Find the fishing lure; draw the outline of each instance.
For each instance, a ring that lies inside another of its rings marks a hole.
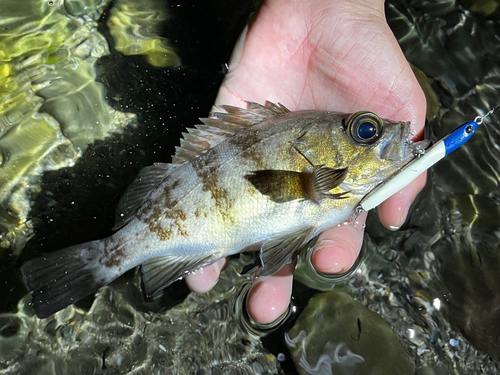
[[[478,116],[472,121],[468,121],[460,126],[426,150],[422,150],[416,159],[409,163],[394,176],[370,192],[360,203],[356,209],[356,215],[376,207],[388,198],[406,186],[422,173],[442,159],[447,155],[467,142],[473,135],[476,131],[479,125],[500,106],[499,103],[484,115]]]

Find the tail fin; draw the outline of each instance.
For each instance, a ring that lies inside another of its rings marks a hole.
[[[93,293],[108,282],[102,275],[102,266],[97,259],[101,256],[105,241],[92,241],[63,249],[29,261],[23,265],[21,269],[25,283],[31,292],[32,298],[32,305],[39,318],[44,318]]]

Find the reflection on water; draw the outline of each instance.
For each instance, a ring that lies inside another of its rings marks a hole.
[[[0,15],[0,95],[2,102],[0,109],[0,201],[4,207],[0,210],[1,248],[14,248],[18,254],[33,231],[33,223],[26,218],[32,203],[31,197],[40,191],[40,173],[72,166],[89,144],[117,132],[136,121],[135,114],[118,111],[109,106],[103,84],[96,81],[96,60],[110,53],[108,43],[96,26],[110,0],[83,1],[77,0],[34,0],[12,1],[2,1]],[[151,65],[161,67],[178,65],[178,59],[166,39],[158,36],[160,25],[167,20],[166,4],[157,0],[145,0],[139,1],[117,0],[111,11],[112,15],[108,19],[109,31],[114,40],[114,48],[125,55],[144,55]]]
[[[430,170],[427,187],[416,201],[407,224],[400,231],[392,233],[382,228],[374,214],[369,217],[364,247],[364,263],[350,277],[327,285],[322,278],[317,289],[337,291],[316,294],[314,280],[308,279],[309,288],[296,288],[294,314],[267,338],[261,340],[243,329],[234,313],[240,292],[252,278],[252,273],[241,275],[242,267],[253,262],[245,256],[233,260],[215,290],[204,296],[189,295],[184,302],[142,301],[138,275],[128,275],[100,291],[87,314],[87,306],[71,307],[42,322],[34,316],[25,298],[18,303],[18,313],[5,313],[0,316],[0,374],[30,373],[36,369],[48,374],[93,373],[245,373],[315,372],[389,374],[395,365],[402,373],[429,374],[496,374],[500,361],[499,326],[500,280],[500,184],[500,117],[497,112],[486,119],[469,143]],[[498,1],[416,1],[390,0],[386,7],[389,22],[423,86],[429,101],[427,136],[434,142],[462,123],[486,112],[500,100],[500,28]],[[72,114],[79,110],[69,103],[60,107],[49,99],[58,93],[46,91],[46,96],[31,93],[32,81],[41,66],[46,74],[56,74],[68,80],[65,67],[74,52],[70,47],[57,47],[69,52],[65,55],[54,52],[53,70],[48,67],[51,54],[41,54],[42,62],[26,62],[25,70],[13,70],[13,62],[2,63],[0,77],[13,84],[3,86],[13,108],[26,108],[15,112],[32,116],[43,102],[46,107],[38,131],[73,147],[76,153],[89,139],[84,131],[70,131],[61,138],[58,124],[75,121],[63,107],[69,106]],[[93,50],[105,51],[106,46],[99,37],[92,39],[86,33],[84,47],[78,66],[83,73],[74,78],[87,77],[78,86],[91,86],[94,97],[103,97],[95,86],[82,84],[94,81],[93,71],[85,63],[98,57]],[[85,17],[75,18],[80,24],[66,23],[61,45],[80,28]],[[384,367],[369,366],[376,348],[385,348]],[[38,19],[41,4],[30,9],[26,16]],[[0,111],[0,125],[5,128],[9,117]],[[14,71],[29,76],[8,81]],[[78,97],[75,86],[65,85],[66,89]],[[18,114],[10,122],[21,123],[24,117]],[[40,47],[31,55],[38,56],[45,47]],[[176,286],[167,290],[167,295],[175,294]],[[43,85],[35,87],[40,94],[46,89]],[[159,306],[173,306],[165,312]],[[28,100],[15,99],[23,94]],[[82,108],[89,104],[82,99]]]
[[[499,263],[500,215],[498,195],[499,188],[500,152],[498,146],[500,117],[496,114],[484,122],[472,143],[435,167],[432,172],[432,179],[426,196],[422,195],[410,222],[408,238],[403,241],[403,247],[413,258],[424,259],[427,252],[435,258],[424,267],[420,263],[416,268],[429,273],[427,277],[415,285],[426,293],[428,305],[435,297],[441,301],[443,317],[425,314],[429,327],[424,332],[430,337],[435,326],[442,337],[437,339],[435,346],[445,342],[452,351],[451,358],[468,372],[478,373],[481,365],[494,369],[493,365],[483,355],[473,356],[473,350],[458,332],[462,333],[473,345],[500,360],[498,349],[499,326],[492,323],[498,315],[497,309],[500,287],[498,283],[499,271],[494,265]],[[409,59],[429,76],[431,84],[440,99],[442,109],[428,127],[431,139],[437,140],[463,121],[485,113],[500,100],[500,25],[498,21],[482,18],[461,10],[456,5],[445,10],[433,13],[424,2],[421,8],[416,8],[411,16],[397,15],[397,3],[393,8],[392,19],[406,19],[412,24],[425,25],[415,32],[407,34],[402,45]],[[427,38],[426,58],[412,50],[415,40]],[[476,11],[498,8],[499,1],[477,2]],[[444,27],[426,31],[431,22],[422,22],[433,17]],[[455,334],[445,335],[449,322]],[[428,339],[423,342],[428,345],[433,340]],[[453,346],[452,338],[460,343]]]
[[[107,42],[97,30],[95,21],[101,16],[104,2],[89,3],[85,8],[85,14],[76,16],[68,12],[64,5],[71,11],[75,2],[29,0],[23,1],[5,1],[1,3],[0,64],[0,92],[2,103],[0,107],[0,201],[3,207],[0,211],[1,248],[13,247],[18,253],[32,233],[32,224],[27,218],[31,203],[31,197],[40,191],[40,177],[41,172],[72,166],[90,142],[101,139],[133,122],[135,115],[116,111],[106,103],[103,85],[95,81],[94,65],[97,59],[109,53]]]
[[[149,63],[153,66],[158,67],[174,66],[178,64],[178,58],[166,39],[159,36],[159,32],[162,25],[167,19],[166,3],[161,0],[146,0],[126,1],[122,0],[115,3],[110,11],[111,15],[107,23],[110,33],[114,40],[114,48],[119,52],[125,55],[144,55]]]

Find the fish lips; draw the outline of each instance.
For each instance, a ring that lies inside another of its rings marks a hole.
[[[379,156],[382,159],[393,161],[401,161],[405,162],[409,161],[415,157],[423,154],[425,150],[430,144],[430,140],[414,141],[410,140],[414,135],[411,130],[410,122],[402,122],[391,132],[385,132],[389,133],[384,142],[383,146],[381,147]]]

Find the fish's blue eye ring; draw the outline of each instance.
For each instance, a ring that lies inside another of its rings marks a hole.
[[[360,144],[371,144],[378,140],[382,134],[383,130],[383,120],[374,113],[366,111],[361,111],[353,114],[346,120],[346,127],[348,132],[354,141]]]

